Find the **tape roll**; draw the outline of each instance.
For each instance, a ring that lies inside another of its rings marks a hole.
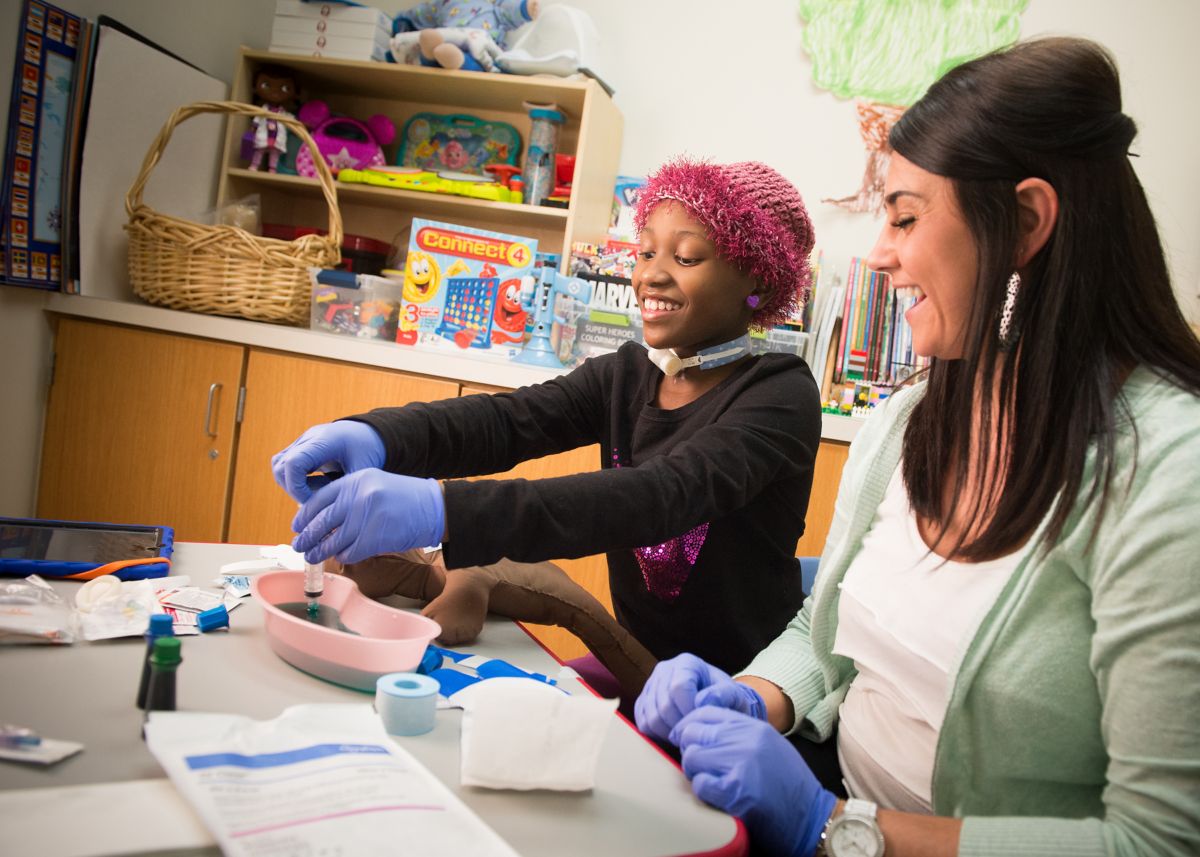
[[[375,709],[381,717],[385,730],[391,735],[410,736],[423,734],[432,730],[435,718],[439,685],[435,679],[414,673],[391,673],[381,676],[376,683]]]

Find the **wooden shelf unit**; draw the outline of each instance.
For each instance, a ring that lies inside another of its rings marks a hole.
[[[511,123],[522,136],[521,166],[531,130],[527,104],[555,104],[566,118],[559,135],[558,152],[577,157],[570,206],[566,209],[493,202],[469,198],[337,182],[338,204],[346,233],[392,242],[416,216],[537,238],[540,251],[560,254],[565,264],[572,241],[602,241],[608,228],[623,131],[623,118],[603,88],[594,81],[455,71],[394,64],[325,59],[242,49],[230,98],[250,103],[255,71],[264,64],[280,65],[292,69],[302,98],[325,100],[334,112],[362,119],[379,112],[394,120],[398,138],[384,149],[388,163],[395,164],[405,122],[418,113],[464,114]],[[251,171],[240,157],[241,139],[250,122],[237,117],[227,124],[219,193],[220,205],[255,193],[261,198],[263,222],[324,228],[328,221],[328,209],[315,179]]]

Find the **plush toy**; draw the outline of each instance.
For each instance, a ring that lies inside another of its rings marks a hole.
[[[391,43],[392,53],[397,62],[479,71],[499,70],[494,60],[501,54],[507,33],[536,18],[539,11],[539,0],[473,0],[467,3],[456,0],[426,0],[411,9],[399,13],[394,20],[395,33]]]
[[[386,161],[382,146],[392,143],[396,131],[394,123],[385,115],[377,114],[364,121],[342,116],[333,116],[326,102],[315,100],[306,103],[299,111],[298,118],[311,130],[314,141],[335,175],[343,168],[364,169],[368,167],[385,165]],[[297,153],[296,170],[299,175],[311,177],[317,175],[311,151],[306,145]]]

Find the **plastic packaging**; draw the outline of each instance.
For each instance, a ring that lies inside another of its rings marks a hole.
[[[390,342],[395,339],[403,297],[403,271],[389,277],[381,277],[338,271],[327,271],[315,268],[309,271],[313,286],[310,320],[310,329],[364,339],[378,339]]]
[[[21,580],[0,583],[0,642],[28,643],[32,642],[65,644],[74,642],[77,636],[76,625],[72,608],[41,578],[35,574]]]
[[[261,219],[261,199],[259,194],[251,194],[218,207],[207,211],[197,218],[198,222],[208,225],[228,225],[241,228],[253,235],[258,235],[262,232]]]

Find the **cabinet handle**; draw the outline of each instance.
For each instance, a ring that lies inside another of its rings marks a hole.
[[[222,383],[214,383],[210,385],[208,393],[207,404],[204,425],[204,430],[209,438],[215,438],[219,435],[212,430],[211,423],[212,419],[214,395],[222,387]]]

